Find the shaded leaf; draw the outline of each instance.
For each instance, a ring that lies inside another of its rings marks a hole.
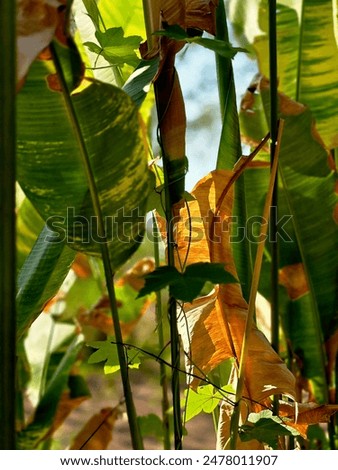
[[[139,416],[138,419],[142,435],[142,436],[146,437],[147,436],[154,437],[159,440],[161,440],[163,435],[163,425],[160,417],[152,413],[145,416]]]
[[[130,76],[123,86],[123,90],[132,98],[136,105],[136,106],[140,107],[144,100],[146,96],[152,82],[156,74],[158,67],[158,61],[159,60],[155,59],[151,61],[141,61],[134,71]]]
[[[45,439],[52,437],[55,432],[62,426],[64,422],[71,413],[80,406],[83,402],[89,398],[88,396],[79,396],[75,398],[71,397],[69,392],[64,392],[61,397],[55,416],[54,421],[52,425],[49,429],[48,432],[44,438]]]
[[[57,235],[46,226],[45,226],[41,232],[29,255],[26,259],[19,273],[17,283],[17,294],[16,298],[17,306],[17,334],[18,338],[22,338],[25,333],[33,322],[42,311],[45,306],[57,293],[68,273],[75,256],[75,253],[66,246],[65,243],[53,243],[52,239]]]
[[[309,287],[308,282],[306,278],[304,267],[302,263],[297,263],[297,264],[285,266],[280,270],[279,277],[279,283],[284,286],[287,290],[290,299],[295,300],[309,292]]]
[[[261,411],[263,412],[250,414],[248,418],[248,424],[242,425],[240,428],[239,433],[241,440],[248,441],[255,439],[265,443],[274,449],[276,449],[278,445],[278,436],[297,436],[298,432],[288,426],[284,425],[280,418],[273,415],[271,411]]]
[[[320,423],[325,423],[329,422],[331,417],[338,411],[338,405],[319,405],[316,403],[300,403],[295,406],[294,403],[280,402],[279,413],[282,418],[286,418],[288,426],[294,428],[305,440],[307,437],[307,433],[309,425]]]
[[[205,283],[209,281],[215,284],[237,282],[237,280],[229,273],[225,269],[224,265],[220,263],[206,263],[202,262],[192,264],[187,267],[184,272],[180,273],[175,267],[169,266],[162,266],[158,268],[151,273],[145,276],[145,285],[139,293],[139,297],[150,293],[154,291],[156,292],[166,287],[170,287],[172,295],[176,298],[184,301],[191,302],[201,291]]]

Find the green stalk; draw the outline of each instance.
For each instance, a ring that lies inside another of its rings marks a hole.
[[[180,376],[179,372],[180,364],[180,342],[177,325],[177,303],[175,298],[172,294],[170,287],[169,289],[168,314],[169,318],[170,330],[171,358],[172,370],[171,384],[173,405],[173,413],[174,435],[175,449],[178,450],[182,449],[182,439],[183,435],[182,422],[180,391]],[[175,266],[174,253],[175,246],[173,230],[172,206],[169,182],[168,165],[169,163],[164,154],[163,156],[164,183],[165,187],[165,209],[167,225],[167,242],[168,266]]]
[[[83,162],[84,169],[87,179],[93,206],[98,225],[98,234],[103,241],[100,245],[106,281],[107,289],[111,307],[113,324],[114,328],[120,367],[120,371],[124,394],[131,437],[133,449],[143,449],[143,441],[139,426],[129,378],[128,366],[126,358],[117,305],[114,283],[114,273],[112,269],[104,225],[103,217],[95,180],[86,146],[73,104],[58,56],[52,43],[51,48],[54,64],[63,89],[63,94],[68,112],[74,128]]]
[[[231,59],[228,59],[216,54],[216,66],[220,105],[223,122],[216,169],[228,169],[232,170],[235,164],[241,156],[242,152],[241,145],[240,129],[237,108],[235,84],[232,63]],[[244,298],[248,301],[252,275],[252,257],[250,244],[246,238],[240,243],[234,243],[232,247],[236,266],[242,289]],[[245,174],[237,181],[236,188],[236,192],[233,215],[238,218],[238,226],[245,227],[247,220],[247,212],[245,186]],[[227,42],[229,41],[224,2],[225,1],[221,0],[217,8],[216,17],[216,37]]]
[[[163,440],[164,450],[170,450],[171,446],[170,441],[170,431],[168,409],[169,411],[168,384],[168,379],[164,362],[160,361],[160,383],[162,390],[162,418]],[[162,315],[162,300],[160,292],[156,292],[156,314],[159,349],[161,352],[165,349]],[[160,267],[159,244],[159,232],[155,216],[153,213],[153,232],[155,239],[154,248],[155,266]]]
[[[232,64],[232,60],[224,57],[216,53],[215,55],[220,107],[223,124],[220,146],[218,154],[217,169],[231,169],[242,153],[240,135],[238,115],[237,111],[236,94]],[[229,37],[227,25],[224,1],[221,0],[218,5],[216,15],[216,38],[229,43]]]
[[[271,205],[274,211],[274,217],[270,217],[270,222],[271,252],[271,338],[272,346],[277,353],[279,353],[279,281],[278,277],[279,267],[279,248],[277,228],[278,212],[278,173],[277,173],[273,192]],[[277,142],[278,124],[278,79],[277,75],[278,71],[277,62],[277,41],[276,0],[270,0],[269,5],[269,58],[270,80],[270,132],[271,136],[270,151],[270,161],[272,169],[274,162]],[[278,397],[274,397],[274,414],[278,415]]]
[[[238,434],[238,430],[240,418],[240,406],[243,394],[245,375],[245,367],[249,346],[249,338],[254,322],[255,308],[255,304],[264,252],[266,238],[268,229],[267,224],[261,226],[260,238],[257,249],[249,300],[248,311],[242,345],[237,384],[234,411],[231,418],[230,441],[230,447],[233,451],[236,449]],[[283,122],[281,121],[279,128],[276,151],[269,182],[269,186],[262,216],[264,220],[268,220],[273,194],[273,190],[276,178],[278,166],[278,154],[283,127]]]
[[[15,204],[16,158],[16,54],[16,3],[12,0],[0,0],[0,41],[1,45],[0,62],[0,196],[0,212],[1,218],[0,231],[0,258],[1,262],[0,275],[0,368],[1,372],[0,389],[0,420],[2,428],[0,434],[0,450],[15,449],[16,443],[16,431],[15,427],[16,415],[16,385],[15,381],[16,373],[16,310],[15,306],[16,286],[16,237]]]

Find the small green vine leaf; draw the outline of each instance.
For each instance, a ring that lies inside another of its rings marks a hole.
[[[85,42],[84,45],[88,47],[90,51],[101,55],[111,64],[117,66],[123,66],[125,63],[134,67],[138,65],[140,61],[135,51],[137,50],[142,39],[140,36],[124,36],[124,31],[122,27],[117,27],[115,28],[110,28],[104,31],[96,30],[95,35],[100,45],[100,46],[92,42]]]
[[[105,362],[104,369],[104,374],[111,374],[116,372],[120,370],[120,366],[119,361],[117,348],[116,344],[109,339],[103,341],[96,341],[88,343],[87,346],[97,350],[90,355],[88,359],[88,364],[96,364],[101,362]],[[128,368],[133,369],[138,369],[141,363],[140,359],[141,355],[140,352],[133,352],[131,356],[128,359]]]
[[[182,274],[174,266],[162,266],[145,276],[145,284],[138,294],[139,297],[158,291],[169,286],[171,289],[171,294],[177,299],[187,302],[192,302],[199,294],[203,288],[205,282],[209,281],[215,284],[235,283],[239,281],[231,274],[225,270],[225,265],[221,263],[214,263],[200,262],[189,265]]]
[[[181,403],[182,407],[185,407],[185,420],[186,422],[190,420],[202,412],[209,414],[212,413],[219,403],[224,397],[224,393],[218,390],[216,390],[212,384],[208,384],[210,385],[199,386],[196,391],[190,390],[185,392],[186,398],[182,399]],[[224,392],[228,392],[233,393],[233,387],[230,385],[223,388]]]

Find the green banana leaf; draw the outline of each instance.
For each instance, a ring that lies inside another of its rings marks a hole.
[[[337,108],[338,102],[338,67],[337,29],[333,0],[282,0],[278,3],[277,14],[277,41],[279,89],[289,96],[309,106],[313,113],[319,133],[328,148],[334,148],[338,146]],[[269,77],[268,28],[268,0],[252,0],[249,5],[239,0],[229,0],[230,20],[234,22],[235,28],[242,43],[246,47],[250,44],[257,57],[260,73]]]
[[[66,246],[65,242],[58,243],[54,243],[48,239],[52,240],[54,233],[45,225],[40,234],[30,253],[26,259],[19,273],[17,283],[17,338],[21,339],[32,323],[42,311],[45,305],[57,292],[68,273],[75,256],[75,252]]]
[[[242,153],[240,132],[236,96],[235,84],[231,59],[216,54],[216,62],[218,83],[221,111],[223,121],[217,158],[217,169],[228,169],[232,170],[235,163],[240,157]],[[252,273],[251,252],[251,248],[246,238],[239,243],[235,236],[232,247],[237,269],[238,276],[240,281],[244,298],[248,301],[250,290]],[[247,219],[247,203],[244,178],[242,175],[236,183],[234,207],[233,215],[236,221],[233,225],[234,233],[238,227],[242,227]],[[229,41],[226,19],[226,14],[224,6],[221,1],[217,9],[216,21],[217,29],[217,38],[227,42]]]
[[[323,351],[321,330],[318,326],[318,311],[317,306],[314,302],[312,296],[309,292],[294,300],[290,300],[284,287],[279,286],[279,312],[284,332],[293,352],[301,374],[309,380],[317,400],[325,403],[327,389]],[[280,177],[277,220],[279,229],[278,235],[279,249],[279,264],[280,268],[301,263],[302,259],[299,249],[297,235],[294,224],[294,218],[290,213],[287,197],[287,192],[284,188]],[[255,243],[259,234],[255,229],[259,227],[260,219],[256,216],[261,213],[264,200],[270,172],[269,167],[261,167],[248,169],[245,174],[245,182],[248,204],[248,223],[246,229],[246,233],[252,244],[252,250],[255,254]],[[270,301],[271,295],[271,265],[270,244],[273,240],[269,237],[266,244],[266,250],[260,278],[259,292]],[[281,355],[286,356],[287,345],[281,340]]]
[[[50,228],[60,234],[56,242],[66,242],[70,248],[98,256],[101,251],[100,245],[105,242],[98,229],[98,221],[92,205],[87,174],[91,173],[95,181],[95,189],[100,203],[113,270],[121,266],[138,247],[144,234],[144,218],[151,174],[147,168],[147,158],[140,133],[137,109],[126,93],[110,85],[94,81],[70,95],[66,92],[62,93],[49,81],[55,71],[51,60],[34,62],[24,87],[18,97],[18,180],[24,192]],[[73,62],[67,59],[67,54],[61,45],[55,48],[62,70],[58,69],[58,80],[70,79]]]

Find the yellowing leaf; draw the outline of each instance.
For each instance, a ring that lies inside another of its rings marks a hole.
[[[119,414],[119,410],[117,406],[116,408],[108,408],[102,409],[99,413],[92,416],[75,438],[69,450],[103,450],[107,449],[110,442],[112,440],[113,434],[112,434],[114,426]]]

